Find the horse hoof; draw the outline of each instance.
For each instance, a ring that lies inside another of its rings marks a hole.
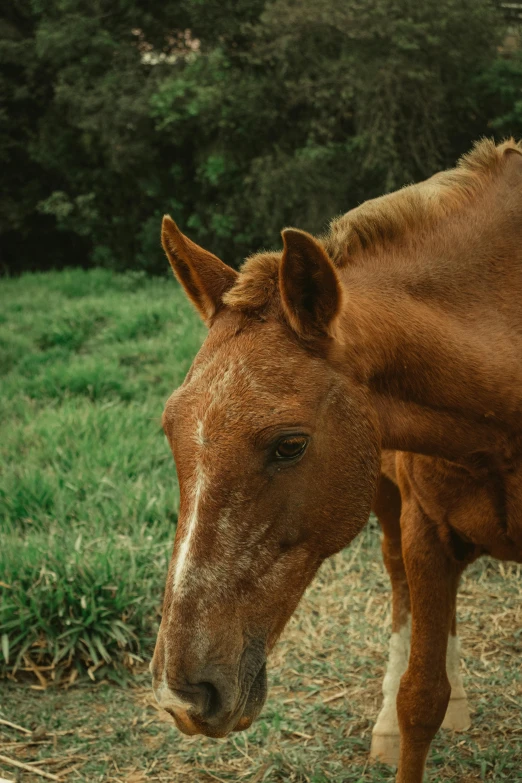
[[[400,751],[400,734],[377,734],[373,733],[372,738],[370,757],[371,760],[394,766],[398,766]]]
[[[442,728],[458,731],[464,731],[470,728],[471,722],[468,706],[466,698],[459,698],[457,699],[450,699],[444,720],[442,724]]]

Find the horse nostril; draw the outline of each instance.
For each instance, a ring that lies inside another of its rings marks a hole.
[[[198,684],[198,687],[206,692],[205,707],[202,717],[207,718],[215,717],[221,711],[222,701],[218,690],[215,685],[209,682],[203,682]]]
[[[221,711],[222,705],[222,700],[218,690],[215,685],[210,682],[199,682],[201,683],[191,684],[189,689],[178,689],[174,690],[175,695],[189,708],[191,713],[205,720],[215,717]]]

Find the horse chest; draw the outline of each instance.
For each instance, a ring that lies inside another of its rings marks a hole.
[[[472,560],[484,553],[497,559],[522,562],[522,460],[507,473],[475,478],[465,471],[442,460],[411,455],[412,459],[407,461],[409,478],[417,499],[427,516],[437,524],[440,537],[455,558],[461,560]]]

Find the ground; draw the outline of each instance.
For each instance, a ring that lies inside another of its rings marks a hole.
[[[244,781],[248,783],[383,783],[394,779],[393,769],[368,762],[372,726],[378,711],[390,629],[389,585],[379,551],[379,531],[373,519],[349,549],[326,562],[290,622],[270,661],[268,701],[253,728],[224,740],[182,736],[155,705],[146,668],[158,623],[162,587],[175,529],[177,495],[172,460],[158,424],[164,400],[182,378],[205,333],[172,280],[150,280],[138,275],[118,276],[99,271],[26,276],[0,284],[0,539],[0,778],[25,783],[47,779],[4,762],[5,757],[32,766],[66,783],[104,781],[108,783]],[[482,559],[465,574],[458,598],[463,670],[473,722],[472,729],[462,735],[441,731],[432,746],[428,779],[438,782],[522,781],[522,567]]]
[[[50,686],[44,691],[10,683],[3,683],[0,717],[36,730],[40,744],[29,744],[30,737],[1,724],[0,753],[26,762],[53,759],[40,767],[71,781],[104,781],[116,783],[244,781],[248,783],[327,783],[374,783],[394,780],[392,768],[368,763],[371,729],[380,704],[380,690],[390,629],[388,583],[380,558],[377,527],[372,523],[350,548],[326,563],[302,602],[271,659],[269,697],[260,719],[250,730],[223,740],[182,736],[172,724],[171,718],[155,706],[147,674],[136,676],[125,689],[108,683],[81,682],[69,688]],[[521,567],[485,560],[475,565],[463,580],[459,601],[460,627],[463,649],[462,662],[473,721],[472,729],[462,734],[441,731],[433,744],[429,764],[431,781],[522,781],[522,673],[520,667],[522,645]],[[30,783],[43,779],[24,771],[17,779],[13,769],[0,762],[0,776]]]

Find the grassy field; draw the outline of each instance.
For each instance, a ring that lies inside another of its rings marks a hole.
[[[367,763],[371,729],[377,713],[390,629],[388,581],[381,562],[377,527],[372,521],[352,547],[325,564],[288,627],[271,661],[269,698],[260,720],[246,733],[224,740],[181,737],[166,714],[155,708],[145,668],[158,624],[162,589],[175,528],[177,495],[173,462],[159,424],[164,401],[184,375],[205,333],[173,281],[95,271],[27,276],[0,282],[0,672],[0,755],[40,769],[64,781],[111,781],[115,783],[245,781],[249,783],[337,783],[393,781],[392,769]],[[465,678],[473,720],[473,729],[461,735],[440,732],[430,756],[430,781],[522,781],[522,584],[520,567],[482,560],[465,575],[459,601]],[[31,783],[45,779],[0,760],[0,778]]]
[[[159,423],[165,399],[184,376],[205,333],[172,278],[152,280],[135,274],[117,276],[101,269],[87,273],[78,270],[3,281],[0,288],[0,410],[2,435],[0,445],[0,523],[1,527],[0,578],[9,588],[1,588],[0,625],[2,667],[19,670],[39,663],[82,662],[99,668],[97,676],[114,675],[114,666],[103,666],[150,650],[176,518],[177,491],[173,461]],[[56,679],[61,670],[59,666],[50,672]]]

